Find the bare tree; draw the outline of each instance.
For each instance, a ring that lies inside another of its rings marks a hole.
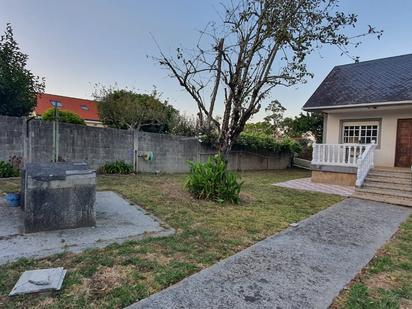
[[[234,142],[244,128],[246,121],[261,109],[261,103],[276,86],[290,86],[303,82],[312,75],[307,69],[305,62],[307,55],[325,45],[333,45],[338,47],[342,54],[349,55],[348,49],[349,45],[358,46],[362,37],[369,34],[374,34],[380,37],[382,32],[370,27],[368,31],[362,34],[348,34],[357,22],[357,15],[344,13],[338,10],[339,0],[238,0],[225,7],[221,25],[209,24],[203,32],[195,48],[191,50],[178,49],[174,57],[166,56],[160,49],[159,63],[170,71],[172,77],[177,79],[180,85],[187,91],[197,104],[200,127],[206,132],[216,130],[218,134],[217,147],[222,154],[230,150]],[[216,108],[217,102],[223,102],[223,114],[221,118],[217,117]],[[206,40],[206,48],[200,44]]]

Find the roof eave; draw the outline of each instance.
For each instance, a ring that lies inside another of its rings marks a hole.
[[[334,105],[329,105],[313,107],[305,107],[305,105],[302,109],[309,112],[312,111],[329,110],[334,109],[353,108],[366,107],[387,106],[395,105],[412,104],[412,100],[405,100],[403,101],[396,101],[380,102],[366,103],[352,104]]]

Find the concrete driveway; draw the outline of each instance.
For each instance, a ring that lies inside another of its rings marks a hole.
[[[338,294],[373,257],[375,253],[397,230],[399,226],[411,213],[411,209],[380,203],[349,198],[299,223],[297,227],[290,228],[265,240],[206,269],[185,279],[177,284],[131,306],[130,308],[261,308],[327,308]]]

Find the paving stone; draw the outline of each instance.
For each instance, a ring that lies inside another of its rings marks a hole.
[[[337,185],[318,183],[312,182],[310,178],[299,178],[301,179],[296,179],[284,182],[276,183],[272,184],[275,186],[288,188],[293,189],[308,191],[320,192],[330,194],[334,194],[343,196],[348,197],[354,194],[355,190],[355,187]]]
[[[88,227],[24,234],[23,223],[23,212],[20,208],[0,207],[0,265],[23,257],[30,258],[38,258],[62,252],[80,252],[89,248],[99,248],[104,247],[114,242],[119,243],[132,239],[141,239],[147,237],[157,237],[170,235],[174,233],[174,229],[167,227],[159,220],[138,206],[131,203],[112,191],[96,192],[96,216],[97,222],[95,227]]]
[[[38,270],[25,271],[21,276],[13,288],[9,295],[12,296],[18,295],[56,291],[60,290],[66,273],[66,271],[61,267],[57,268],[43,269]]]

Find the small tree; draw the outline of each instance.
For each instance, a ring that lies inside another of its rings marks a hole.
[[[278,137],[282,132],[282,128],[281,127],[283,119],[284,113],[286,110],[286,108],[282,106],[280,102],[276,100],[273,100],[268,106],[265,110],[265,111],[270,114],[264,118],[265,121],[270,124],[270,125],[272,129],[272,133],[274,137]]]
[[[286,134],[291,137],[301,137],[306,133],[310,132],[315,138],[317,142],[322,142],[323,132],[323,127],[324,121],[322,113],[318,113],[312,112],[314,113],[302,113],[294,118],[285,118],[282,124]]]
[[[44,91],[45,84],[44,79],[34,75],[31,71],[26,68],[28,56],[20,51],[19,47],[13,36],[13,31],[11,25],[7,23],[5,32],[0,39],[0,114],[4,115],[21,117],[29,115],[35,107],[37,102],[37,94]]]
[[[57,110],[57,114],[58,120],[59,122],[77,124],[81,125],[85,125],[85,122],[80,116],[73,112],[61,110]],[[51,121],[55,120],[55,110],[53,109],[49,109],[42,115],[42,119],[46,121]]]
[[[109,88],[102,87],[100,90],[96,90],[94,95],[96,100],[98,103],[98,109],[100,118],[104,124],[110,127],[126,129],[133,129],[140,130],[145,127],[156,126],[162,126],[166,121],[170,111],[169,106],[166,102],[161,102],[156,92],[149,94],[142,94],[136,93],[130,90],[118,90],[111,87]]]
[[[200,127],[205,131],[216,130],[218,137],[216,146],[223,154],[229,151],[249,119],[260,110],[262,101],[278,86],[291,86],[303,82],[313,74],[307,70],[305,61],[309,54],[325,45],[337,46],[343,54],[348,54],[348,46],[353,43],[357,46],[360,37],[370,34],[382,35],[370,26],[366,33],[358,35],[351,35],[343,31],[356,26],[358,16],[339,11],[339,0],[242,0],[230,2],[229,6],[225,7],[221,25],[212,24],[201,33],[201,38],[195,47],[187,51],[178,48],[175,57],[166,56],[160,49],[159,64],[167,69],[170,73],[193,99],[197,106]],[[221,121],[216,117],[215,106],[220,103],[223,105],[223,116]],[[206,38],[207,44],[202,44]]]

